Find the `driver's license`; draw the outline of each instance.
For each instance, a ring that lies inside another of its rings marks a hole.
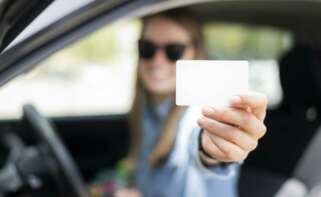
[[[227,61],[205,60],[179,60],[176,64],[176,104],[186,106],[202,106],[206,105],[217,106],[221,106],[228,105],[230,98],[234,95],[248,90],[248,61]]]

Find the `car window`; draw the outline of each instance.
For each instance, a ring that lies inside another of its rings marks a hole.
[[[138,21],[132,20],[124,20],[103,28],[78,42],[54,54],[45,60],[28,73],[17,78],[0,89],[0,117],[3,119],[19,117],[21,114],[21,109],[24,103],[31,103],[38,107],[45,115],[54,116],[73,116],[84,115],[126,113],[131,105],[137,57],[136,52],[136,41],[139,33],[140,25]]]
[[[130,108],[133,97],[135,80],[137,57],[136,44],[141,26],[140,21],[127,19],[107,26],[74,44],[52,55],[30,72],[22,75],[0,89],[0,119],[16,118],[20,116],[23,104],[31,103],[37,106],[47,116],[75,116],[126,113]],[[291,46],[291,35],[284,31],[269,28],[249,26],[238,24],[209,23],[204,26],[205,42],[208,53],[209,59],[242,59],[250,60],[250,88],[267,94],[272,107],[281,100],[281,89],[278,77],[278,71],[277,60],[281,54]]]
[[[282,99],[282,91],[279,78],[278,60],[282,54],[290,48],[291,48],[293,40],[292,35],[287,31],[269,27],[257,26],[251,26],[242,24],[224,23],[210,23],[205,25],[204,29],[205,37],[205,41],[209,58],[211,59],[244,60],[249,60],[249,85],[251,90],[262,92],[268,96],[270,108],[276,107]]]

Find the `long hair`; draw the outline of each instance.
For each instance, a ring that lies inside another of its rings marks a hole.
[[[141,33],[141,37],[143,37],[145,29],[149,22],[153,19],[157,17],[162,17],[172,21],[177,24],[185,28],[189,34],[191,38],[192,44],[195,50],[196,54],[195,59],[200,59],[205,56],[203,48],[203,36],[201,30],[201,25],[195,16],[189,10],[180,8],[180,9],[169,10],[164,12],[156,13],[156,14],[144,17],[142,21],[143,24]],[[148,161],[151,166],[156,166],[166,159],[172,148],[174,144],[177,127],[178,122],[181,115],[185,108],[177,106],[173,104],[168,115],[165,120],[159,137],[156,143],[154,148],[149,156]],[[142,115],[142,105],[141,107],[144,91],[145,91],[137,72],[136,89],[133,105],[129,115],[130,141],[130,148],[127,159],[127,163],[129,164],[130,168],[134,168],[136,163],[137,156],[142,136],[141,132],[142,128],[142,123],[141,119]]]

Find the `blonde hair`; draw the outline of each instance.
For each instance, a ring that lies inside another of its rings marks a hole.
[[[184,27],[190,35],[192,42],[194,48],[196,52],[196,56],[195,59],[199,59],[205,56],[203,48],[203,36],[201,32],[201,25],[193,15],[192,13],[185,9],[176,9],[167,11],[144,17],[143,20],[143,26],[141,34],[142,38],[146,27],[150,21],[154,18],[159,17],[163,17],[172,21]],[[165,120],[159,137],[157,142],[148,159],[149,165],[156,166],[162,163],[166,158],[170,152],[174,144],[177,127],[179,120],[184,109],[183,107],[176,106],[173,104],[168,115]],[[136,87],[136,94],[134,99],[133,106],[130,112],[128,117],[130,132],[130,148],[127,159],[127,163],[130,169],[134,169],[135,167],[138,151],[142,136],[141,135],[142,127],[141,122],[142,106],[141,108],[143,94],[145,90],[141,82],[137,72]]]

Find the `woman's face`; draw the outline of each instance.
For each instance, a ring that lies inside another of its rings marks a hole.
[[[175,61],[169,59],[167,56],[163,46],[174,43],[178,44],[182,44],[187,46],[182,54],[181,59],[195,59],[195,50],[191,44],[191,39],[189,34],[185,28],[177,24],[169,19],[161,17],[156,17],[149,20],[146,26],[141,39],[147,41],[161,47],[157,49],[153,56],[148,58],[144,58],[140,57],[139,62],[138,68],[139,76],[144,86],[149,93],[153,96],[167,96],[175,92],[176,82],[176,68]]]

